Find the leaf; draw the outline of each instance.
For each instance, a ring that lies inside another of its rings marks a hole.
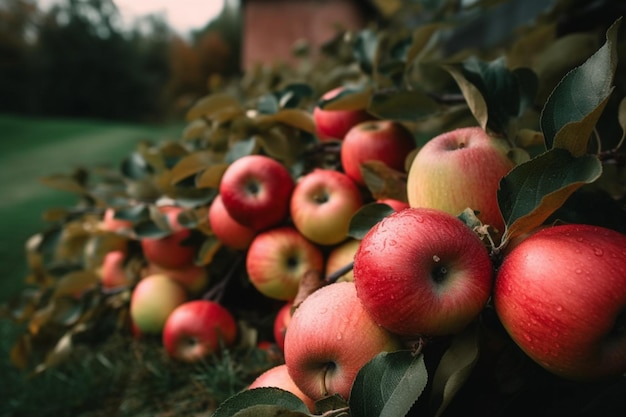
[[[216,94],[213,94],[200,99],[190,108],[186,115],[187,121],[191,121],[202,117],[211,118],[217,113],[228,108],[241,110],[241,106],[238,100],[229,94],[223,93]]]
[[[229,164],[225,163],[221,163],[212,165],[207,168],[201,173],[197,176],[195,184],[197,188],[218,188],[222,177],[224,173],[229,166]]]
[[[369,105],[372,92],[371,88],[364,86],[361,87],[353,86],[344,87],[338,94],[328,98],[320,99],[317,104],[318,107],[325,110],[359,110],[366,109]]]
[[[616,151],[620,149],[624,143],[626,138],[626,98],[623,98],[620,102],[618,110],[618,121],[620,126],[622,130],[622,135],[618,143],[615,147]]]
[[[209,265],[213,259],[213,258],[222,245],[218,238],[214,236],[208,236],[205,240],[198,251],[196,263],[198,265]]]
[[[225,162],[231,163],[240,158],[244,156],[250,155],[254,153],[258,148],[258,144],[254,136],[249,138],[241,140],[232,145],[225,157]]]
[[[406,186],[406,173],[392,169],[383,162],[372,160],[363,162],[360,167],[365,184],[375,199],[391,198],[403,201],[407,201]]]
[[[205,130],[209,127],[207,123],[204,119],[196,119],[192,121],[183,129],[182,138],[187,140],[196,138],[201,137]]]
[[[423,355],[415,355],[410,351],[400,351],[381,353],[369,362],[359,371],[351,389],[349,402],[351,415],[360,416],[399,417],[407,415],[412,406],[419,398],[427,385],[428,377]]]
[[[373,94],[367,111],[382,119],[413,122],[418,119],[435,113],[440,110],[439,104],[421,90],[408,90],[387,89],[377,91]]]
[[[560,148],[569,150],[573,156],[581,156],[587,152],[588,143],[594,128],[614,88],[613,79],[617,64],[617,35],[621,17],[607,31],[605,44],[580,66],[567,73],[551,93],[542,111],[540,119],[541,129],[544,135],[547,149]]]
[[[470,326],[463,332],[455,337],[450,345],[442,357],[434,373],[431,399],[438,402],[437,412],[435,415],[438,417],[442,414],[471,374],[479,356],[479,345],[478,330],[477,326]]]
[[[502,244],[514,237],[530,231],[542,224],[552,213],[558,209],[575,190],[598,179],[602,172],[602,164],[596,156],[592,155],[572,156],[567,150],[555,148],[513,168],[500,182],[500,188],[497,193],[498,203],[506,224]]]
[[[528,97],[533,96],[536,90],[536,80],[533,81],[533,74],[531,70],[518,70],[514,73],[507,69],[503,57],[486,63],[474,57],[471,57],[459,64],[451,64],[443,66],[452,76],[459,86],[472,113],[483,129],[499,133],[505,132],[509,119],[520,114],[524,106],[530,101]]]
[[[85,187],[71,175],[59,174],[55,174],[40,178],[40,182],[45,185],[52,188],[63,191],[79,194],[85,194],[87,191]]]
[[[300,109],[284,109],[270,115],[260,115],[255,120],[259,128],[263,130],[268,129],[274,125],[280,123],[314,134],[315,132],[315,123],[313,119],[312,114],[308,111]]]
[[[260,114],[269,115],[274,114],[279,111],[279,103],[277,97],[273,94],[269,93],[262,96],[258,98],[257,104],[256,108]]]
[[[364,204],[352,217],[350,223],[348,235],[356,239],[362,239],[373,226],[387,216],[395,212],[393,208],[386,204],[373,202],[375,203]]]
[[[308,408],[298,397],[287,391],[278,388],[268,387],[263,387],[243,391],[230,397],[219,406],[212,417],[251,416],[309,416]],[[267,408],[261,406],[273,406],[273,408]],[[252,411],[260,413],[254,415]],[[284,414],[277,414],[277,412],[284,412]],[[249,412],[244,411],[249,408]]]
[[[353,46],[353,54],[362,71],[367,74],[372,74],[373,70],[379,43],[378,33],[374,30],[370,29],[364,29],[356,34]]]
[[[171,184],[175,184],[209,167],[216,163],[220,162],[220,160],[213,151],[198,151],[189,154],[178,161],[171,171]]]

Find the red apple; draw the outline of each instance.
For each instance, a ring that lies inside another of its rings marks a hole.
[[[110,289],[127,286],[131,284],[132,280],[126,273],[124,266],[124,262],[127,254],[123,251],[117,250],[116,251],[112,251],[106,254],[100,272],[100,277],[103,288]]]
[[[209,275],[206,267],[193,264],[174,269],[168,269],[152,263],[149,263],[145,269],[144,276],[159,274],[165,275],[182,285],[191,295],[198,295],[207,287],[209,280]]]
[[[431,209],[409,208],[389,215],[372,227],[362,240],[354,260],[354,279],[358,295],[365,308],[377,323],[392,332],[410,338],[414,337],[447,335],[459,332],[477,317],[486,304],[491,294],[493,279],[493,269],[487,248],[476,233],[455,216],[439,210]]]
[[[177,307],[187,300],[187,293],[183,286],[167,276],[162,274],[154,274],[146,277],[140,280],[133,290],[130,303],[130,314],[133,322],[142,334],[156,334],[161,333],[169,314]]]
[[[342,140],[348,131],[354,126],[365,121],[374,119],[374,116],[369,113],[364,109],[350,110],[326,110],[318,106],[313,109],[313,117],[316,127],[316,134],[320,141],[338,140]],[[327,100],[334,97],[343,91],[346,87],[337,87],[322,95],[322,99]]]
[[[407,181],[408,202],[413,207],[422,207],[439,209],[457,216],[468,207],[479,212],[478,217],[483,223],[492,226],[500,233],[504,230],[504,221],[497,202],[497,192],[500,181],[516,164],[508,155],[512,148],[505,140],[490,136],[481,127],[467,127],[447,132],[433,138],[420,148],[409,169]]]
[[[311,412],[315,412],[315,402],[303,393],[292,380],[285,364],[280,364],[268,369],[260,375],[249,385],[248,389],[252,389],[266,387],[275,387],[290,392],[302,400]]]
[[[378,199],[376,203],[380,203],[389,205],[392,209],[396,211],[400,211],[406,208],[409,208],[410,206],[408,202],[402,201],[397,199],[389,198],[384,198],[382,199]]]
[[[270,298],[289,301],[294,299],[297,293],[301,279],[307,271],[317,271],[322,272],[324,263],[323,255],[319,247],[310,242],[294,228],[290,226],[284,226],[262,232],[256,236],[248,250],[246,258],[246,266],[249,278],[258,291]]]
[[[256,231],[264,230],[277,225],[287,219],[289,208],[289,202],[294,186],[293,178],[287,168],[279,162],[267,156],[259,155],[249,155],[240,158],[235,161],[226,169],[221,180],[219,191],[225,208],[235,221]]]
[[[255,230],[249,227],[243,225],[234,220],[223,205],[222,197],[218,194],[213,201],[208,211],[208,219],[211,229],[217,238],[226,246],[236,250],[243,250],[247,249],[254,238],[256,234]]]
[[[290,207],[292,221],[297,230],[308,239],[320,245],[331,245],[336,244],[346,239],[349,228],[350,221],[353,215],[363,204],[361,192],[355,183],[344,173],[334,170],[317,168],[300,178],[296,185],[291,198]]]
[[[337,282],[318,289],[302,301],[293,314],[285,338],[285,361],[290,375],[295,383],[306,395],[315,400],[331,395],[337,394],[347,400],[353,383],[359,370],[379,353],[399,349],[401,345],[396,337],[374,322],[357,297],[354,282]]]
[[[197,248],[184,242],[191,236],[191,230],[184,227],[177,221],[177,216],[183,209],[179,207],[170,207],[162,207],[160,210],[166,215],[168,223],[171,229],[171,233],[162,238],[141,238],[141,245],[144,256],[148,261],[160,266],[164,268],[173,269],[193,264],[196,256]]]
[[[188,363],[196,362],[219,351],[222,347],[230,347],[235,343],[238,333],[237,323],[232,313],[217,302],[206,300],[191,300],[180,305],[170,313],[163,328],[162,337],[164,347],[168,355],[173,358]]]
[[[346,174],[358,184],[365,185],[361,170],[361,166],[364,162],[376,160],[384,163],[392,169],[404,172],[407,157],[416,147],[414,136],[403,124],[389,120],[375,120],[361,123],[355,126],[346,134],[341,147],[341,162]]]
[[[291,311],[293,307],[293,301],[288,301],[280,308],[274,320],[273,331],[274,340],[281,351],[285,350],[284,349],[284,341],[287,328],[291,319]]]
[[[360,244],[360,240],[354,239],[350,239],[332,249],[327,258],[325,272],[325,276],[327,277],[354,261],[354,258]],[[351,270],[340,277],[339,280],[354,281],[353,271]]]
[[[512,338],[526,354],[550,372],[573,380],[590,380],[625,374],[626,368],[626,236],[610,229],[579,224],[570,224],[543,228],[526,238],[507,254],[498,270],[494,292],[494,302],[497,315]]]

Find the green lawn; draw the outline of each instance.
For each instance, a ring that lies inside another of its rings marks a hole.
[[[27,271],[25,264],[24,243],[32,235],[43,230],[44,226],[41,216],[44,210],[51,207],[70,206],[76,202],[74,195],[46,187],[39,182],[39,178],[52,174],[71,173],[74,168],[81,166],[90,167],[103,164],[112,165],[118,164],[135,146],[142,139],[158,140],[179,138],[183,124],[174,124],[162,126],[124,124],[87,120],[48,119],[32,118],[10,115],[0,115],[0,303],[6,301],[18,291]]]

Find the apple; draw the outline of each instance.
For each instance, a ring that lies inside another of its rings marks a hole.
[[[248,389],[252,389],[266,387],[272,387],[281,389],[290,392],[302,400],[311,412],[315,412],[315,402],[309,397],[301,391],[293,381],[289,374],[285,364],[279,364],[268,369],[257,377],[248,387]]]
[[[165,214],[168,223],[171,229],[171,233],[163,237],[157,238],[141,238],[141,245],[144,257],[149,261],[164,268],[173,269],[193,264],[196,256],[197,247],[187,244],[186,240],[190,238],[191,234],[191,230],[181,225],[177,219],[178,214],[183,211],[183,208],[170,206],[159,208]]]
[[[169,314],[178,306],[187,301],[187,293],[184,287],[166,275],[162,274],[154,274],[141,279],[134,288],[131,295],[130,306],[130,314],[133,322],[142,334],[156,334],[161,333]]]
[[[342,140],[348,131],[354,126],[365,121],[376,118],[364,109],[348,110],[325,110],[318,105],[313,108],[313,117],[316,127],[316,135],[320,141]],[[343,91],[346,87],[336,87],[323,94],[321,98],[325,100],[331,99]]]
[[[165,350],[170,357],[183,362],[194,363],[212,354],[219,352],[222,347],[230,347],[236,342],[238,331],[236,320],[229,310],[216,302],[208,300],[191,300],[179,305],[169,314],[162,331],[162,339]]]
[[[239,223],[233,219],[224,206],[221,195],[217,195],[211,204],[208,211],[208,221],[212,231],[219,240],[226,246],[236,250],[244,250],[248,248],[256,234],[255,230]]]
[[[167,276],[180,284],[192,295],[198,295],[207,287],[209,280],[209,275],[206,267],[193,264],[174,269],[164,268],[153,263],[149,263],[145,269],[144,276],[158,274],[162,274]]]
[[[294,181],[289,171],[284,165],[268,156],[260,155],[248,155],[240,158],[231,163],[224,173],[220,182],[219,190],[224,206],[233,219],[239,223],[256,231],[264,230],[277,225],[287,218],[289,210],[289,203],[294,186]]]
[[[363,204],[362,195],[357,185],[345,174],[336,170],[316,168],[299,179],[294,189],[290,202],[290,212],[294,227],[308,239],[320,245],[334,245],[346,239],[351,219],[354,214]]]
[[[414,136],[405,126],[398,122],[387,120],[375,120],[361,123],[353,127],[345,136],[341,146],[340,157],[344,172],[357,183],[361,185],[365,184],[361,170],[361,164],[368,161],[375,160],[382,162],[392,169],[404,172],[407,157],[416,147]]]
[[[389,198],[381,198],[383,199],[379,199],[375,202],[379,203],[386,204],[396,211],[400,211],[406,208],[409,208],[410,206],[408,202],[402,201],[397,199]]]
[[[287,301],[295,299],[302,276],[309,271],[323,271],[324,262],[323,255],[320,248],[308,240],[292,226],[282,226],[259,233],[250,245],[246,257],[246,269],[251,282],[259,292],[270,298]]]
[[[565,378],[575,380],[595,380],[624,374],[626,370],[626,235],[610,229],[580,224],[569,224],[542,228],[526,238],[507,254],[498,270],[494,291],[495,310],[504,327],[515,342],[527,355],[550,372]]]
[[[355,284],[351,282],[337,282],[322,287],[305,298],[294,311],[285,336],[285,362],[291,377],[301,391],[314,400],[318,400],[327,396],[337,394],[347,400],[353,383],[359,370],[369,361],[382,352],[399,350],[402,344],[396,337],[373,321],[357,297]]]
[[[408,338],[450,335],[460,332],[477,317],[486,304],[491,294],[494,272],[487,248],[477,234],[458,218],[441,210],[420,208],[409,208],[389,215],[373,226],[363,238],[355,256],[353,272],[358,297],[375,322],[394,333]]]
[[[492,226],[498,234],[504,231],[504,221],[498,206],[497,195],[500,181],[516,164],[509,156],[512,147],[503,139],[490,136],[481,127],[465,127],[446,132],[433,138],[420,148],[412,162],[408,172],[407,185],[408,201],[411,207],[422,207],[439,209],[457,216],[468,207],[478,212],[478,217],[482,223]]]
[[[291,319],[291,311],[293,307],[293,301],[288,301],[279,309],[274,320],[273,329],[273,334],[275,342],[278,347],[281,351],[284,351],[284,341],[287,328]]]
[[[126,255],[126,251],[116,250],[106,254],[100,270],[100,280],[103,288],[110,289],[122,287],[131,285],[132,280],[126,273],[124,266]]]
[[[360,240],[352,238],[333,248],[328,255],[326,262],[325,275],[327,277],[354,261],[354,258],[360,244]],[[353,281],[354,279],[353,271],[350,270],[341,276],[338,280]]]

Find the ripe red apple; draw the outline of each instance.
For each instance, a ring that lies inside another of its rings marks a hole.
[[[287,328],[291,319],[291,311],[293,307],[293,301],[288,301],[278,311],[274,320],[273,330],[273,334],[275,342],[279,349],[282,351],[284,350],[284,341]]]
[[[354,258],[360,244],[360,240],[354,239],[350,239],[333,248],[328,255],[326,262],[325,275],[327,277],[354,261]],[[348,281],[354,281],[353,271],[351,270],[340,277],[339,280]]]
[[[184,242],[191,236],[191,230],[182,226],[177,219],[178,214],[184,209],[180,207],[167,206],[160,209],[166,216],[168,223],[171,229],[171,233],[162,238],[141,238],[141,245],[144,256],[148,261],[165,268],[174,269],[193,264],[196,254],[197,248]]]
[[[626,236],[614,230],[579,224],[570,224],[543,228],[526,238],[507,254],[498,270],[494,292],[494,304],[498,316],[511,337],[526,354],[550,372],[573,380],[590,380],[624,374],[626,370]]]
[[[354,126],[365,121],[374,119],[374,116],[369,113],[364,109],[350,110],[326,110],[316,106],[313,110],[313,117],[316,127],[316,134],[320,141],[342,140],[348,131]],[[337,87],[323,94],[322,99],[327,100],[334,97],[343,91],[346,87]]]
[[[458,128],[433,138],[421,147],[413,160],[408,172],[407,185],[408,202],[413,207],[422,207],[439,209],[457,216],[468,207],[479,212],[478,217],[482,223],[492,225],[500,234],[504,229],[504,221],[497,202],[497,192],[500,181],[516,164],[508,155],[512,147],[503,139],[492,137],[479,127]]]
[[[178,306],[187,301],[187,293],[183,286],[167,276],[162,274],[154,274],[146,277],[140,280],[135,287],[132,292],[130,304],[130,314],[133,322],[142,334],[156,334],[161,333],[169,314]]]
[[[252,389],[264,387],[273,387],[285,390],[293,394],[302,400],[312,413],[315,411],[315,402],[300,390],[289,375],[287,368],[285,364],[280,364],[268,369],[260,375],[249,385],[248,389]]]
[[[159,274],[165,275],[182,285],[191,295],[198,295],[207,287],[209,280],[209,275],[206,267],[193,264],[174,269],[168,269],[152,263],[149,263],[145,269],[144,276]]]
[[[267,156],[259,155],[249,155],[240,158],[235,161],[226,169],[221,180],[219,191],[225,208],[235,221],[256,231],[264,230],[277,225],[286,219],[289,209],[289,202],[294,186],[294,181],[286,167],[279,162]]]
[[[341,147],[341,162],[346,174],[358,184],[365,185],[361,170],[361,164],[368,161],[375,160],[383,162],[390,168],[404,172],[406,159],[410,152],[416,148],[414,136],[405,126],[397,122],[389,120],[375,120],[361,123],[355,126],[346,134]]]
[[[208,211],[208,219],[211,229],[217,238],[226,246],[236,250],[244,250],[248,248],[253,239],[256,234],[255,230],[249,227],[243,225],[234,220],[223,205],[222,197],[218,194],[211,204]]]
[[[402,201],[397,199],[389,198],[384,198],[382,199],[378,199],[376,203],[380,203],[389,205],[392,209],[396,211],[400,211],[406,208],[409,208],[410,206],[408,202]]]
[[[255,237],[248,250],[246,257],[246,266],[249,278],[258,291],[268,297],[281,300],[293,300],[297,293],[302,276],[309,271],[322,271],[324,264],[323,255],[320,248],[309,241],[292,226],[284,226],[262,232]]]
[[[190,363],[198,361],[217,352],[223,347],[230,347],[235,343],[238,333],[237,323],[232,313],[217,302],[206,300],[192,300],[184,303],[175,308],[168,317],[163,328],[162,339],[165,350],[169,356],[178,360]]]
[[[297,230],[308,239],[315,243],[322,245],[331,245],[336,244],[346,239],[349,228],[350,221],[355,212],[363,205],[362,195],[356,184],[344,173],[334,170],[317,168],[300,178],[296,185],[291,198],[290,207],[292,221]]]
[[[477,317],[486,304],[491,294],[493,279],[493,268],[486,246],[472,230],[455,216],[436,209],[410,208],[390,214],[374,226],[364,237],[355,256],[353,273],[358,296],[365,308],[377,323],[392,332],[407,337],[448,335],[459,332]]]
[[[381,352],[398,350],[401,346],[397,338],[373,321],[357,297],[354,282],[337,282],[318,289],[302,301],[293,314],[285,338],[285,362],[291,377],[296,384],[306,395],[315,400],[331,395],[338,394],[347,400],[353,383],[359,370],[369,361]]]
[[[127,254],[124,251],[116,250],[106,254],[100,270],[100,279],[103,288],[110,289],[131,285],[132,280],[126,273],[124,266],[124,262]]]

